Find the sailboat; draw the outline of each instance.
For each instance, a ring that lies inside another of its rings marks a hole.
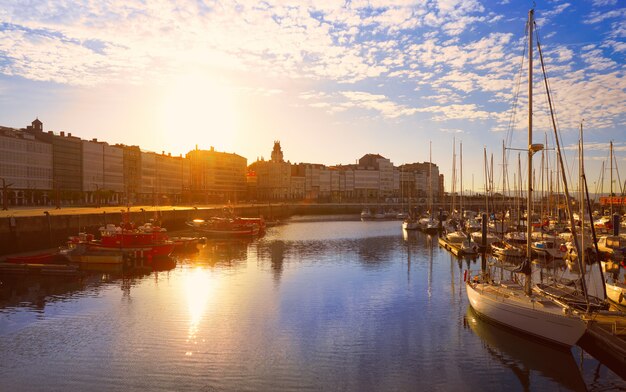
[[[409,188],[408,208],[408,212],[406,217],[404,217],[402,224],[402,230],[417,230],[419,227],[419,223],[413,213],[411,203],[412,195],[412,191],[413,185]],[[403,179],[403,172],[401,175],[402,177],[401,181],[405,180]],[[411,176],[414,176],[414,173],[411,173]],[[412,181],[408,182],[412,185]]]
[[[527,225],[526,259],[518,272],[525,274],[524,286],[514,280],[504,280],[494,281],[486,273],[466,280],[466,291],[471,306],[480,315],[499,323],[555,344],[569,347],[575,344],[582,336],[586,329],[586,325],[576,310],[557,302],[539,292],[532,290],[531,273],[531,225]],[[533,144],[532,139],[532,84],[533,80],[532,73],[534,9],[530,9],[528,17],[529,50],[528,55],[529,62],[528,69],[528,100],[529,104],[528,117],[528,166],[527,211],[532,211],[532,160],[533,154],[543,149],[543,144]]]
[[[429,163],[428,186],[429,193],[428,198],[428,216],[419,220],[419,224],[421,229],[425,232],[430,234],[434,234],[438,232],[439,228],[439,220],[434,217],[433,205],[432,186],[432,143],[430,143],[429,150]]]

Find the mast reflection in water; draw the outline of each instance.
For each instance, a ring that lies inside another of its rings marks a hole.
[[[293,219],[286,224],[271,228],[264,237],[252,240],[209,240],[198,252],[179,258],[176,268],[135,277],[93,276],[76,281],[51,283],[12,277],[0,277],[0,375],[2,390],[21,391],[53,390],[74,391],[145,391],[259,390],[268,391],[332,390],[371,391],[398,390],[501,390],[504,385],[513,390],[626,390],[626,383],[579,347],[562,352],[478,319],[469,311],[462,278],[464,268],[480,269],[480,261],[458,260],[438,247],[436,241],[421,233],[403,233],[399,222],[365,222],[350,220],[323,221],[318,217]]]

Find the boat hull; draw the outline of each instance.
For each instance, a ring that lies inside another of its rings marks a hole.
[[[552,343],[568,347],[577,343],[586,330],[586,323],[579,317],[567,314],[555,306],[549,306],[542,305],[541,301],[534,301],[531,297],[523,296],[497,294],[488,290],[490,285],[482,283],[473,283],[467,282],[466,287],[467,294],[471,307],[481,315],[493,321]]]
[[[608,298],[613,301],[623,306],[626,306],[626,285],[622,284],[616,284],[606,283],[606,293]]]
[[[411,222],[404,221],[402,225],[402,228],[405,230],[415,230],[419,229],[419,225],[418,222],[410,221]]]

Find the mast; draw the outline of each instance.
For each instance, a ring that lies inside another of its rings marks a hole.
[[[452,176],[452,195],[451,216],[453,216],[454,215],[456,197],[456,152],[455,137],[453,137],[453,155]]]
[[[580,258],[583,268],[585,268],[585,248],[584,241],[585,237],[584,232],[585,223],[584,214],[585,212],[584,207],[585,203],[584,190],[584,183],[583,185],[584,177],[583,136],[583,126],[582,121],[580,125],[579,138],[579,184],[580,206],[581,239],[581,244],[580,248],[582,251]]]
[[[430,141],[429,144],[429,177],[428,181],[429,191],[429,210],[430,220],[432,221],[433,216],[434,212],[432,210],[433,206],[432,193],[432,141]]]
[[[487,160],[486,147],[485,145],[483,149],[484,153],[484,165],[485,187],[485,212],[487,215],[487,220],[489,216],[489,210],[488,205],[489,195],[488,197],[489,192],[488,167]]]
[[[611,219],[613,219],[613,143],[611,139],[610,144],[610,199],[609,197],[610,209]]]
[[[532,145],[533,141],[532,136],[532,95],[533,47],[533,37],[534,9],[530,9],[528,17],[528,31],[529,37],[528,56],[529,60],[528,71],[528,154],[528,179],[527,212],[527,217],[526,224],[527,228],[526,239],[527,245],[526,250],[527,260],[530,268],[531,264],[531,237],[532,227],[531,223],[532,219],[532,179],[533,175],[532,164],[533,150]],[[524,290],[527,295],[531,295],[531,273],[530,271],[524,275],[526,275]]]
[[[460,218],[463,219],[463,177],[462,164],[463,160],[462,147],[462,140],[460,143],[460,201],[459,199],[460,211],[461,215]]]
[[[559,163],[562,175],[567,212],[569,217],[571,232],[578,257],[577,257],[579,269],[581,272],[581,277],[580,282],[587,306],[587,311],[590,311],[590,303],[588,297],[588,293],[585,280],[585,270],[580,257],[583,251],[580,246],[577,236],[577,231],[572,212],[566,173],[564,164],[562,154],[559,154]],[[540,44],[537,42],[544,82],[547,94],[547,98],[550,111],[552,126],[554,132],[557,151],[560,151],[560,145],[558,132],[549,88],[548,84],[546,71]]]

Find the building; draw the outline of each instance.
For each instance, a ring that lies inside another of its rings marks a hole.
[[[82,140],[82,187],[84,194],[84,201],[87,203],[103,204],[118,204],[122,198],[125,189],[124,184],[124,155],[123,148],[116,146],[112,146],[105,142],[94,139],[90,140]]]
[[[82,160],[83,156],[82,151],[82,140],[74,136],[70,133],[66,133],[62,131],[57,135],[50,131],[44,132],[43,124],[39,119],[35,119],[31,124],[24,129],[25,132],[32,135],[39,141],[52,145],[53,165],[53,186],[55,198],[59,204],[70,204],[79,203],[82,198],[83,186]]]
[[[254,199],[263,200],[285,200],[291,198],[291,187],[290,183],[291,177],[291,163],[284,161],[283,154],[279,141],[275,141],[270,160],[259,159],[248,167],[248,172],[255,173],[256,182],[255,195]]]
[[[234,153],[216,152],[212,146],[210,150],[192,150],[185,156],[189,160],[190,174],[190,189],[192,196],[194,202],[235,202],[239,200],[245,199],[246,187],[246,177],[247,159]]]
[[[138,203],[141,184],[141,149],[137,146],[129,146],[121,144],[116,146],[122,148],[123,154],[123,168],[124,190],[124,194],[122,202],[127,205]]]
[[[441,180],[439,173],[438,165],[424,161],[423,163],[414,163],[402,165],[398,168],[403,179],[400,185],[404,193],[408,192],[412,197],[416,197],[420,199],[427,199],[432,191],[432,196],[434,201],[438,200],[441,193]]]
[[[8,205],[19,205],[46,204],[51,200],[53,185],[53,150],[51,144],[37,140],[32,134],[22,131],[4,127],[0,127],[0,186],[1,200]]]
[[[156,182],[156,191],[159,196],[161,204],[175,204],[181,202],[184,191],[189,188],[189,168],[186,164],[187,160],[180,156],[173,156],[169,153],[162,152],[162,154],[156,156],[155,166]]]

